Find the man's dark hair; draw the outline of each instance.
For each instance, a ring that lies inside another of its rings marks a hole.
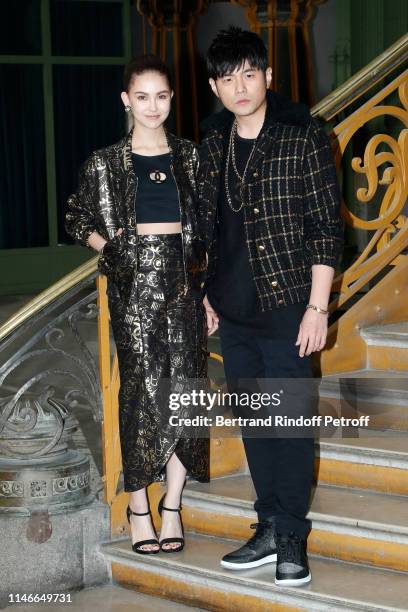
[[[170,72],[168,66],[158,57],[152,54],[144,54],[146,55],[141,55],[134,58],[125,66],[123,82],[124,91],[128,92],[132,80],[135,75],[140,75],[147,71],[154,71],[166,77],[169,84],[170,89],[172,89]]]
[[[220,31],[212,42],[208,50],[206,60],[208,74],[210,78],[216,79],[232,73],[243,65],[246,60],[252,68],[256,68],[265,71],[268,65],[267,50],[263,41],[258,35],[252,32],[243,30],[239,27],[231,26],[228,29]]]

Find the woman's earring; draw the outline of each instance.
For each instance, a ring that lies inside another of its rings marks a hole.
[[[130,105],[126,105],[125,108],[125,112],[129,113],[130,111],[131,113],[131,107]]]

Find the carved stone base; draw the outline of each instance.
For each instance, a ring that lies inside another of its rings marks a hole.
[[[0,512],[11,512],[21,514],[25,514],[31,510],[47,508],[50,513],[81,507],[91,502],[94,497],[90,488],[90,470],[89,459],[82,454],[74,450],[70,450],[57,457],[50,457],[33,461],[27,467],[27,463],[17,459],[0,459]]]
[[[110,539],[110,511],[108,506],[95,498],[92,503],[79,509],[58,513],[50,506],[50,517],[45,510],[33,510],[31,516],[10,512],[10,514],[0,513],[1,554],[0,571],[0,609],[9,606],[9,594],[59,593],[76,590],[110,582],[110,564],[99,552],[100,543]],[[51,611],[60,608],[70,612],[73,608],[78,609],[74,604],[48,604],[25,604],[22,608],[35,612],[42,610]],[[136,604],[132,609],[137,610],[141,609]],[[16,612],[21,608],[16,604]],[[87,611],[87,605],[82,610]]]

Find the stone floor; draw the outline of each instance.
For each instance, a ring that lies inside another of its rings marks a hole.
[[[137,612],[195,612],[203,609],[202,608],[190,607],[177,603],[151,596],[143,594],[114,585],[107,585],[105,586],[85,589],[71,594],[72,599],[72,603],[30,604],[17,604],[6,607],[5,610],[19,610],[19,612],[56,612],[60,611],[81,612],[126,612],[132,610],[137,610]]]

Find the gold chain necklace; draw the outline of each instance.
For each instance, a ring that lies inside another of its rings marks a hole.
[[[229,206],[233,212],[240,212],[245,205],[243,194],[244,183],[248,167],[255,149],[256,139],[254,142],[250,154],[246,163],[242,177],[241,176],[237,168],[235,154],[235,138],[237,131],[237,122],[235,119],[231,128],[226,161],[225,174],[224,178],[225,180],[225,188],[227,200]],[[228,181],[229,171],[231,160],[233,169],[239,181],[238,194],[234,197],[242,202],[237,209],[233,207]]]

